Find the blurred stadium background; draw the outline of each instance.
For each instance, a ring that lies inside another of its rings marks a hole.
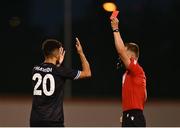
[[[74,46],[76,35],[81,41],[86,55],[91,65],[93,77],[82,81],[67,81],[65,88],[65,122],[66,126],[120,126],[119,119],[121,112],[121,81],[122,69],[116,69],[116,64],[117,56],[113,42],[113,37],[110,25],[109,17],[112,13],[103,9],[103,4],[107,2],[111,2],[115,4],[118,10],[120,10],[119,16],[121,33],[125,42],[133,41],[138,43],[140,47],[140,57],[139,62],[144,68],[147,78],[148,101],[145,107],[145,114],[148,126],[180,126],[180,93],[179,76],[178,74],[180,70],[178,58],[179,52],[179,30],[180,18],[178,14],[180,7],[180,0],[85,0],[18,0],[2,0],[0,6],[0,22],[1,44],[0,51],[1,55],[0,100],[0,126],[28,126],[29,116],[31,105],[31,94],[32,90],[31,83],[31,70],[33,65],[43,62],[43,57],[41,51],[41,44],[44,39],[49,38],[55,38],[61,41],[65,46],[67,53],[65,63],[66,67],[79,68],[81,65]]]

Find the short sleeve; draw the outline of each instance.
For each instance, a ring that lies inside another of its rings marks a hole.
[[[81,73],[81,71],[77,70],[75,70],[63,67],[58,67],[57,70],[57,74],[65,78],[70,79],[74,79],[75,80],[79,78]]]

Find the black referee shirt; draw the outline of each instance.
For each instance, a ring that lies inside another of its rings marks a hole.
[[[45,121],[56,122],[64,123],[63,104],[63,83],[64,85],[66,79],[77,79],[80,75],[80,71],[76,70],[69,69],[62,67],[57,67],[56,65],[49,63],[43,63],[39,65],[37,65],[33,68],[32,75],[33,94],[33,98],[31,114],[30,121],[33,122],[41,122]]]

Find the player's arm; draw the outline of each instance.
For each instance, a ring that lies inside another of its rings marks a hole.
[[[115,47],[117,51],[119,57],[120,57],[126,68],[128,68],[129,64],[130,64],[130,60],[126,52],[126,50],[122,39],[120,34],[118,24],[119,26],[119,22],[117,18],[112,18],[111,21],[111,25],[113,32],[114,39],[115,45]]]
[[[89,77],[91,77],[91,71],[89,63],[86,58],[83,51],[82,47],[79,40],[78,39],[77,37],[76,40],[76,46],[77,52],[79,55],[81,61],[82,69],[81,73],[80,74],[79,79]]]

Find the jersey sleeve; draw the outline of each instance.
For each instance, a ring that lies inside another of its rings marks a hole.
[[[79,78],[81,73],[81,71],[77,70],[75,70],[63,67],[58,67],[57,73],[61,76],[68,79],[72,79],[73,80],[74,79],[75,80]]]
[[[129,71],[134,74],[136,74],[138,72],[139,68],[137,61],[133,59],[130,59],[131,62],[130,63],[127,69]]]

